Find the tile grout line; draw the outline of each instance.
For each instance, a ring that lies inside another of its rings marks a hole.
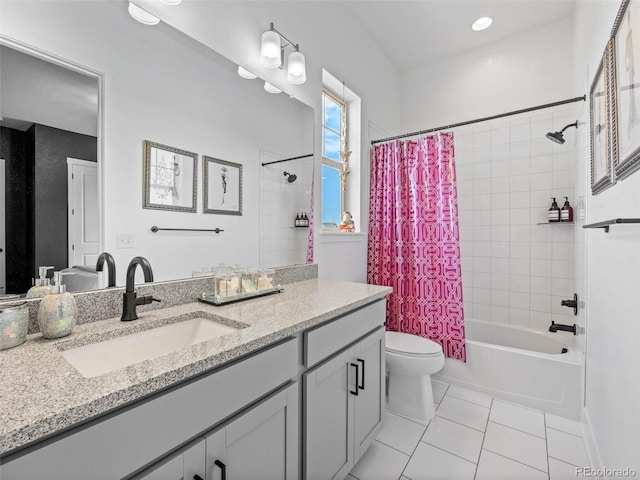
[[[546,428],[562,433],[563,433],[574,436],[575,437],[580,438],[584,440],[582,436],[581,435],[577,435],[567,431],[547,425],[546,424]]]
[[[478,457],[478,461],[476,465],[476,469],[474,473],[474,480],[476,478],[480,460],[484,446],[484,444],[486,436],[486,430],[488,426],[489,420],[491,413],[492,408],[493,408],[494,399],[495,398],[491,397],[491,404],[489,408],[489,413],[487,417],[487,421],[485,425],[485,431],[483,432],[483,436],[481,444],[480,451]]]
[[[549,454],[548,440],[547,431],[547,421],[546,414],[544,414],[543,417],[545,429],[545,447],[547,455],[547,461],[548,477],[550,480],[551,476],[550,473]]]
[[[536,435],[526,431],[494,420],[488,420],[492,423],[520,432],[539,439],[545,439],[546,441],[546,426],[545,429],[545,436],[543,437]]]
[[[484,434],[486,432],[485,431],[477,429],[479,428],[472,427],[468,425],[458,422],[460,421],[453,420],[449,418],[442,416],[436,414],[436,416],[445,420],[450,421],[457,424],[471,429],[475,431],[480,432]],[[486,424],[485,426],[485,430],[486,429]]]
[[[402,470],[402,471],[399,478],[400,480],[400,477],[405,476],[404,473],[408,465],[411,461],[417,449],[417,448],[420,444],[422,438],[426,432],[431,422],[432,419],[430,419],[422,434],[420,438],[416,444],[410,456],[409,455],[409,459]]]
[[[501,457],[519,464],[528,467],[537,471],[540,472],[547,474],[547,476],[549,476],[549,472],[544,471],[539,468],[532,466],[523,462],[507,456],[489,449],[485,450]]]

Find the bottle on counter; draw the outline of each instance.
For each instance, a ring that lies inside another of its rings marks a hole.
[[[563,222],[573,222],[573,209],[570,205],[568,199],[569,198],[565,196],[565,202],[563,207],[560,212],[560,221]]]
[[[555,197],[551,197],[553,201],[551,206],[548,211],[548,222],[559,222],[560,220],[560,208],[559,208]]]
[[[57,338],[69,335],[77,319],[77,309],[75,298],[70,293],[66,292],[66,285],[62,284],[62,272],[54,272],[54,284],[50,289],[50,293],[42,298],[36,316],[38,325],[44,338]]]
[[[53,269],[53,266],[41,266],[38,268],[39,274],[39,278],[33,278],[33,285],[28,291],[25,298],[40,298],[50,293],[51,288],[50,284],[50,280],[47,276],[48,270]]]

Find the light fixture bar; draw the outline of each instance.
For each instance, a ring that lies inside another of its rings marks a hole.
[[[271,22],[270,25],[270,30],[273,31],[278,34],[281,38],[287,42],[287,45],[282,46],[281,49],[284,50],[287,46],[291,46],[295,48],[296,52],[299,48],[299,45],[294,43],[290,40],[282,33],[276,29],[273,22]]]

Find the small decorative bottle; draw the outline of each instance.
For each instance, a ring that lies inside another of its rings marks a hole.
[[[61,283],[62,272],[54,272],[54,286],[51,287],[51,293],[42,298],[37,313],[37,323],[44,338],[57,338],[66,336],[70,334],[74,325],[76,324],[77,310],[75,299],[70,293],[66,292],[66,285]]]
[[[33,285],[28,291],[25,298],[40,298],[50,293],[51,289],[50,282],[49,278],[47,278],[47,274],[48,270],[53,269],[53,266],[40,266],[38,270],[39,270],[39,278],[33,280]]]
[[[569,198],[565,196],[565,202],[563,208],[561,209],[560,216],[560,221],[563,222],[573,222],[573,209],[570,205],[568,199]]]
[[[548,222],[559,222],[560,220],[560,210],[559,208],[555,197],[551,197],[553,201],[551,206],[548,211]]]

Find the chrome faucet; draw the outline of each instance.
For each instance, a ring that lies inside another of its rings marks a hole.
[[[108,283],[107,287],[114,287],[116,284],[116,267],[114,259],[111,254],[104,252],[100,254],[97,260],[96,267],[96,271],[102,272],[105,260],[107,264],[108,276]]]
[[[138,319],[136,308],[139,305],[144,305],[152,303],[154,301],[160,302],[160,300],[152,297],[151,295],[147,295],[137,298],[137,294],[134,289],[135,273],[137,265],[140,265],[143,271],[145,282],[153,282],[153,273],[149,261],[143,257],[134,257],[130,262],[127,269],[126,278],[126,288],[123,297],[123,313],[120,321],[130,321]]]

